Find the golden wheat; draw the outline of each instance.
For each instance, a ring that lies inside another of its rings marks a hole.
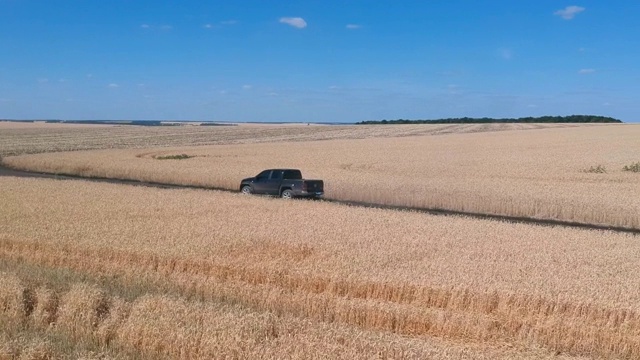
[[[482,346],[506,342],[524,348],[540,347],[549,351],[605,357],[636,358],[640,353],[640,312],[640,283],[628,274],[638,273],[640,246],[635,237],[607,232],[531,226],[453,217],[437,217],[416,213],[354,208],[334,204],[247,197],[236,194],[189,190],[165,190],[83,182],[1,178],[0,197],[5,200],[0,211],[0,257],[51,268],[71,269],[95,277],[111,277],[127,285],[139,281],[175,287],[183,297],[203,299],[206,303],[235,304],[257,311],[377,332],[393,333],[416,337],[444,337]],[[98,309],[110,306],[109,296],[98,290],[73,288],[75,303],[63,295],[60,299],[58,319],[65,319],[60,328],[77,337],[90,336],[82,328],[97,332],[104,317]],[[129,315],[122,315],[101,333],[103,339],[115,339]],[[123,303],[121,314],[126,314],[128,307]],[[187,323],[202,323],[196,319]]]
[[[48,357],[34,357],[45,359],[54,358],[46,340],[68,337],[69,342],[97,343],[105,353],[97,354],[85,351],[72,358],[93,358],[108,359],[127,355],[142,358],[213,359],[280,359],[284,358],[317,359],[368,359],[372,358],[391,359],[419,359],[430,358],[453,359],[531,359],[552,358],[551,354],[535,349],[504,348],[487,346],[479,347],[426,338],[410,339],[388,334],[359,330],[333,324],[316,323],[288,316],[248,311],[236,306],[194,302],[163,296],[143,296],[128,302],[109,296],[101,289],[81,283],[73,285],[66,293],[55,294],[62,300],[57,311],[62,313],[32,345],[16,339],[3,339],[5,329],[0,329],[0,354],[12,359],[20,355],[33,354],[36,349],[48,349]],[[25,290],[34,291],[23,284],[24,289],[0,288],[0,296],[21,296]],[[0,310],[0,317],[29,322],[32,315],[6,314]],[[20,279],[12,275],[0,273],[0,281],[20,283]],[[66,354],[63,347],[55,358],[70,358],[69,353],[78,353],[72,346]],[[105,337],[104,327],[109,328],[109,337]],[[41,300],[37,297],[34,299],[36,307]],[[104,312],[103,316],[94,316]]]
[[[470,212],[551,219],[636,228],[640,228],[640,175],[622,171],[623,165],[636,161],[640,148],[640,125],[612,125],[605,126],[455,134],[444,136],[426,136],[234,145],[223,145],[159,149],[111,150],[33,155],[4,158],[4,162],[12,167],[49,172],[217,187],[237,190],[241,178],[254,175],[265,167],[298,167],[310,178],[325,179],[327,197],[392,205],[413,206]],[[155,160],[159,156],[184,153],[194,157],[186,160]],[[583,171],[596,163],[606,167],[609,173],[590,173]]]
[[[558,128],[562,127],[587,126],[576,124],[488,124],[432,125],[428,126],[416,125],[388,126],[315,126],[281,125],[201,126],[190,125],[153,127],[105,125],[84,125],[5,122],[0,121],[0,156],[58,151],[71,151],[93,149],[111,149],[223,144],[344,139],[374,138],[396,136],[437,135],[452,133],[499,131],[518,129],[534,129],[544,127]]]
[[[113,185],[44,180],[0,178],[0,256],[5,266],[37,268],[35,284],[26,284],[14,275],[0,275],[0,320],[11,326],[0,328],[0,357],[54,356],[50,346],[61,343],[88,344],[109,350],[106,356],[62,345],[63,357],[100,358],[121,354],[125,356],[191,358],[547,358],[562,355],[634,359],[640,357],[640,283],[629,276],[640,269],[638,240],[631,235],[430,216],[416,213],[354,208],[325,203],[289,202],[214,192],[136,188]],[[605,209],[635,190],[637,177],[610,170],[634,156],[623,152],[638,145],[632,141],[637,128],[603,127],[518,132],[359,140],[112,151],[8,158],[6,162],[86,175],[124,177],[235,188],[249,167],[278,166],[285,156],[316,177],[315,169],[328,168],[326,179],[335,197],[423,206],[444,203],[469,212],[479,209],[537,216],[636,226],[638,203],[632,195],[619,208],[631,214],[606,214]],[[15,139],[2,153],[51,151],[73,146],[104,147],[104,133],[93,128],[95,138],[42,139],[42,132],[29,135],[41,142],[21,147]],[[314,139],[422,135],[427,128],[373,128],[304,134]],[[144,141],[133,139],[143,130],[123,131],[118,147],[177,144],[202,135],[157,131]],[[243,135],[203,134],[204,143],[284,141],[296,131],[278,129],[265,137],[254,130]],[[440,170],[444,179],[430,178],[428,185],[411,193],[412,198],[385,197],[391,180],[414,185],[425,176],[421,164]],[[60,271],[78,273],[79,277],[120,289],[126,300],[92,284],[81,283],[52,290],[47,283]],[[424,196],[446,180],[466,198]],[[477,148],[507,170],[480,168]],[[501,130],[506,128],[452,127],[442,127],[432,133]],[[461,192],[466,172],[474,172],[480,185],[471,192]],[[155,157],[185,152],[196,157],[187,161],[157,161]],[[31,341],[16,341],[16,327],[39,334]],[[584,173],[590,161],[607,166],[608,174]],[[610,193],[590,194],[562,192],[565,183],[579,192],[607,187]],[[503,182],[500,194],[485,190],[496,178]],[[536,186],[562,193],[535,198]],[[430,159],[435,153],[441,161],[467,167],[462,170]],[[533,182],[533,189],[515,191],[513,186]],[[503,155],[505,149],[518,152],[517,156]],[[569,175],[557,175],[571,167]],[[536,157],[547,155],[546,163]]]
[[[0,330],[0,360],[51,360],[59,358],[52,349],[49,343],[45,340],[41,338],[23,339],[25,338],[15,338],[4,336]]]

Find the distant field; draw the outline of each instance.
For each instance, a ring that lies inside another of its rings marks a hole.
[[[238,126],[204,127],[191,125],[156,127],[100,125],[31,123],[6,122],[0,121],[0,156],[34,153],[99,149],[143,148],[148,147],[227,144],[342,139],[426,135],[435,135],[451,133],[481,132],[520,129],[533,129],[544,127],[585,126],[573,124],[493,124],[471,125],[435,125],[431,126],[417,125],[389,126],[319,126],[252,124],[242,124]]]
[[[3,161],[12,167],[50,172],[210,186],[237,189],[240,180],[269,167],[299,167],[307,177],[325,179],[327,196],[338,199],[504,215],[640,228],[640,174],[622,170],[624,166],[640,161],[640,125],[610,125],[559,127],[546,125],[534,130],[526,125],[485,125],[425,125],[354,127],[274,128],[272,133],[260,128],[213,129],[231,134],[223,142],[250,142],[245,144],[86,151],[7,157]],[[184,143],[191,138],[194,144],[203,143],[198,136],[212,136],[213,132],[172,135]],[[158,141],[158,134],[148,133],[150,139],[130,137],[141,147]],[[163,157],[182,154],[192,157],[184,160],[157,160]],[[70,142],[81,143],[83,139],[70,137]],[[295,131],[308,131],[304,137]],[[287,141],[295,137],[298,141]]]
[[[395,358],[485,359],[596,358],[637,359],[640,355],[640,278],[640,243],[636,236],[608,232],[537,226],[455,217],[440,217],[408,212],[356,208],[321,202],[281,200],[202,190],[171,190],[71,181],[0,178],[0,322],[0,351],[29,354],[39,351],[68,354],[102,353],[111,357],[254,358],[342,358],[346,359]]]

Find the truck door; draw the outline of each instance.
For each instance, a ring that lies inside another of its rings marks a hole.
[[[283,171],[281,170],[273,170],[265,188],[267,194],[274,195],[279,195],[280,187],[282,181],[283,175]]]
[[[269,184],[269,179],[271,171],[267,170],[262,172],[256,176],[255,180],[252,185],[253,185],[253,189],[254,193],[259,194],[264,194],[268,193],[267,191]]]

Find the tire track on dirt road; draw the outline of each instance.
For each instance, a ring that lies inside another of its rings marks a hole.
[[[335,199],[323,199],[322,201],[348,206],[403,211],[411,211],[440,216],[463,216],[478,219],[546,226],[557,226],[593,230],[601,230],[640,235],[640,229],[632,228],[575,222],[551,219],[541,219],[526,217],[478,213],[445,209],[390,205]],[[45,173],[13,169],[0,165],[0,177],[5,176],[29,178],[41,178],[61,180],[80,180],[105,183],[152,187],[166,189],[188,189],[211,190],[234,193],[239,191],[218,187],[191,185],[182,185],[127,179],[120,179],[101,177],[84,177],[76,175]]]

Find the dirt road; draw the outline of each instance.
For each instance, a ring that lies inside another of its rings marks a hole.
[[[570,227],[594,230],[605,230],[635,234],[640,236],[640,229],[636,229],[593,224],[588,224],[557,220],[549,219],[542,219],[475,213],[433,208],[419,208],[403,206],[394,206],[370,203],[338,200],[336,199],[325,199],[321,201],[326,201],[343,205],[404,211],[415,211],[433,215],[446,216],[464,216],[481,219],[522,223],[544,226],[557,226]],[[179,185],[124,179],[98,178],[94,177],[89,178],[72,175],[42,173],[11,169],[0,165],[0,177],[5,176],[32,178],[43,178],[61,180],[66,180],[87,181],[139,186],[143,186],[167,189],[189,189],[212,190],[230,192],[237,192],[232,190],[220,188],[189,185]]]

